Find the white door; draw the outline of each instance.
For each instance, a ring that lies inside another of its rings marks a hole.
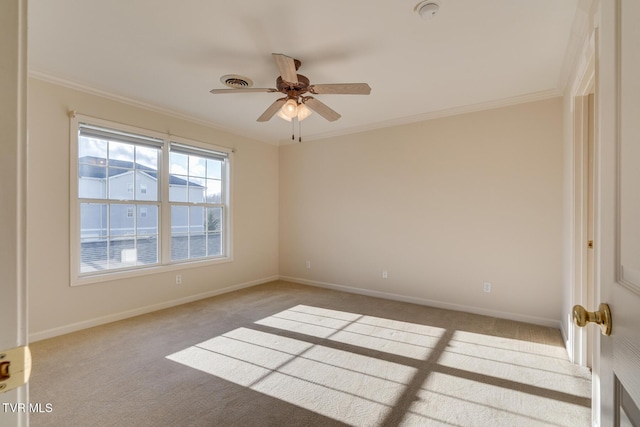
[[[2,389],[9,390],[7,377],[17,378],[17,361],[14,354],[8,356],[6,351],[27,345],[26,312],[26,208],[25,204],[26,196],[26,65],[26,0],[1,0],[0,5],[0,294],[0,426],[23,426],[28,424],[27,385],[3,393]]]
[[[601,7],[598,52],[598,76],[596,92],[599,122],[597,185],[598,214],[596,245],[596,277],[600,302],[610,304],[612,319],[612,334],[608,337],[600,335],[595,347],[600,349],[594,364],[594,396],[596,415],[602,426],[640,426],[640,313],[640,48],[640,2],[636,0],[605,0],[600,2]]]

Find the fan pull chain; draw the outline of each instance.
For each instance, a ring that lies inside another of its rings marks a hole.
[[[298,119],[298,124],[299,130],[298,128],[299,134],[299,142],[302,142],[301,131],[301,124],[299,120]]]
[[[294,119],[291,120],[292,126],[292,141],[295,141],[295,134]]]

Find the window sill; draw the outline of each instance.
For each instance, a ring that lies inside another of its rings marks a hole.
[[[151,267],[147,267],[116,271],[111,271],[100,274],[94,274],[71,277],[70,287],[100,283],[119,280],[164,273],[168,272],[208,266],[232,262],[233,258],[229,256],[221,258],[188,261],[163,265],[158,265]]]

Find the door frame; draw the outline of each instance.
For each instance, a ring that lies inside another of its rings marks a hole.
[[[611,286],[614,266],[615,194],[616,154],[615,149],[617,116],[615,105],[616,96],[615,73],[616,40],[613,30],[616,12],[611,3],[598,1],[593,12],[591,29],[582,51],[573,86],[570,92],[571,111],[573,115],[572,176],[572,215],[571,266],[572,282],[570,306],[580,304],[591,310],[596,310],[597,303],[611,301]],[[569,317],[569,351],[571,360],[575,363],[592,368],[592,422],[594,426],[610,425],[613,419],[612,355],[602,352],[602,335],[594,328],[577,328]],[[593,112],[593,187],[590,191],[594,206],[593,217],[589,218],[587,201],[589,168],[587,164],[587,148],[589,143],[588,96],[592,91],[594,95]],[[591,288],[587,285],[588,251],[586,246],[588,221],[592,221],[594,242],[593,257],[593,282]]]
[[[572,212],[572,282],[570,306],[579,304],[589,308],[593,302],[594,289],[587,286],[588,262],[588,252],[586,246],[589,221],[595,222],[595,218],[590,218],[588,211],[589,176],[588,157],[589,138],[593,130],[590,130],[589,109],[589,95],[594,92],[596,76],[595,63],[595,49],[596,35],[594,30],[591,34],[583,52],[583,64],[570,94],[573,125],[572,167],[573,171],[572,178]],[[591,362],[590,352],[591,344],[588,339],[589,333],[588,329],[576,327],[569,318],[569,351],[572,362],[584,366],[590,366]]]

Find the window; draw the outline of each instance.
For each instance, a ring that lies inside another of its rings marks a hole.
[[[76,250],[72,250],[72,276],[77,284],[111,279],[114,273],[137,275],[152,270],[167,268],[174,264],[198,261],[218,262],[230,260],[229,211],[229,150],[189,141],[76,115],[72,120],[72,156],[72,175],[78,177],[72,184],[72,241]]]
[[[171,260],[174,261],[214,256],[219,256],[222,252],[222,227],[224,206],[222,202],[224,198],[222,180],[225,164],[225,158],[214,153],[206,152],[202,150],[172,142],[169,161],[170,174],[169,193],[169,202],[171,206]]]

